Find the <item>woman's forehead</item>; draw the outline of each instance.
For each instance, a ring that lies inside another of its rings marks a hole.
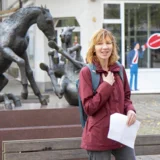
[[[110,37],[107,35],[103,36],[101,35],[97,40],[97,42],[111,42],[112,41],[111,37]]]

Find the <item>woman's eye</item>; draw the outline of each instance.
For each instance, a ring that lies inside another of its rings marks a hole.
[[[100,43],[100,42],[96,45],[102,45],[104,43]]]
[[[108,42],[105,44],[112,44],[112,42]]]

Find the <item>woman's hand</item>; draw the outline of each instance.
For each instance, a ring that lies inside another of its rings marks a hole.
[[[106,77],[105,74],[102,74],[103,81],[107,82],[111,85],[113,85],[113,84],[115,81],[113,73],[110,71],[109,71]]]
[[[133,110],[129,110],[127,113],[128,118],[127,125],[130,126],[135,123],[136,119],[136,114]]]

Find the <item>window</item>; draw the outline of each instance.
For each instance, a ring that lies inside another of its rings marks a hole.
[[[79,26],[79,24],[77,20],[73,17],[67,17],[65,18],[59,18],[57,19],[57,23],[56,27],[60,27],[73,26]]]
[[[0,11],[2,11],[2,0],[0,0]],[[2,19],[0,16],[0,21],[1,23]]]
[[[121,31],[122,27],[121,29],[122,24],[120,23],[122,23],[120,13],[120,9],[121,5],[119,4],[104,4],[104,18],[103,25],[102,27],[112,32],[116,39],[118,48],[118,53],[120,57],[120,61],[122,64],[122,37],[121,39],[122,35]]]
[[[127,67],[127,56],[129,51],[133,49],[133,46],[134,42],[139,42],[140,46],[145,45],[148,40],[148,39],[152,34],[156,33],[160,33],[160,25],[159,21],[160,17],[160,11],[159,13],[160,8],[160,4],[135,4],[131,3],[129,4],[125,4],[125,63]],[[139,58],[138,63],[140,68],[160,68],[160,49],[154,49],[146,48],[146,49],[142,58]]]
[[[120,5],[118,4],[104,4],[104,19],[120,19]]]
[[[80,43],[80,26],[76,18],[74,17],[62,17],[60,18],[54,18],[55,28],[57,35],[56,33],[57,37],[57,42],[60,46],[61,44],[60,38],[59,36],[62,31],[63,28],[66,27],[71,26],[69,27],[74,26],[75,26],[75,29],[73,30],[72,37],[72,43],[73,45],[77,43],[81,44]]]
[[[116,39],[117,44],[118,48],[118,53],[120,56],[120,62],[122,57],[121,56],[121,25],[119,24],[103,24],[103,28],[104,28],[110,31],[114,34],[114,36]]]

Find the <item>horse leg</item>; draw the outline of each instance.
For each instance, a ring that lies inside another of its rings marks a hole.
[[[70,81],[66,75],[63,75],[60,81],[60,87],[61,95],[63,95],[67,86]]]
[[[12,100],[13,100],[13,102],[16,108],[17,107],[21,107],[22,106],[21,103],[20,99],[16,96],[11,93],[7,94],[7,97]]]
[[[53,90],[58,97],[61,98],[62,98],[62,95],[59,93],[61,93],[60,90],[57,80],[57,78],[54,73],[54,64],[55,66],[54,61],[54,50],[53,52],[49,52],[48,56],[49,54],[49,68],[45,63],[41,63],[40,66],[41,69],[47,72],[48,76],[50,77],[53,88]],[[56,65],[58,65],[57,63]]]
[[[65,50],[64,52],[64,49],[60,47],[55,43],[57,42],[51,41],[48,43],[49,47],[56,49],[58,52],[59,53],[63,54],[61,55],[63,56],[76,66],[79,70],[80,69],[85,66],[87,65],[83,62],[78,61],[73,59]]]
[[[1,92],[3,88],[7,85],[8,81],[8,79],[4,76],[6,75],[0,74],[0,90]]]
[[[14,102],[15,107],[21,107],[22,106],[21,103],[20,99],[16,96],[11,93],[7,94],[4,94],[0,95],[0,102],[3,102],[4,101],[5,108],[10,109],[12,109],[12,104],[10,100],[13,100],[13,104]]]
[[[82,45],[78,44],[72,47],[67,49],[68,53],[70,54],[74,52],[75,50],[76,54],[75,60],[82,62],[84,62],[82,57],[80,53],[81,51],[81,46]]]
[[[4,100],[5,108],[10,109],[12,109],[12,105],[10,101],[6,95],[4,94],[3,93],[0,97],[0,102],[3,102]],[[8,81],[8,79],[2,74],[0,74],[0,91],[7,85]]]
[[[6,47],[7,48],[3,48],[2,51],[3,56],[9,60],[12,61],[16,62],[19,67],[21,75],[21,79],[24,90],[25,91],[21,94],[22,98],[27,99],[28,93],[27,88],[28,84],[26,75],[25,66],[25,61],[14,53],[10,48]]]
[[[7,109],[13,109],[12,105],[9,99],[8,100],[8,96],[5,94],[3,94],[3,98],[6,110]]]
[[[60,90],[60,88],[58,84],[57,79],[55,75],[53,70],[52,69],[48,67],[49,66],[44,63],[41,63],[40,66],[41,69],[47,72],[48,76],[50,77],[53,88],[54,93],[61,99],[62,97]]]
[[[7,85],[8,81],[8,79],[2,74],[0,74],[0,90],[1,92],[3,88]],[[3,102],[4,100],[3,94],[1,95],[0,96],[0,102]]]
[[[27,54],[25,51],[23,55],[22,56],[22,57],[25,61],[25,68],[26,70],[25,71],[28,79],[30,83],[31,87],[33,90],[34,94],[38,97],[41,104],[43,105],[47,105],[47,101],[44,96],[43,97],[37,85],[33,76],[33,72],[30,66]]]

